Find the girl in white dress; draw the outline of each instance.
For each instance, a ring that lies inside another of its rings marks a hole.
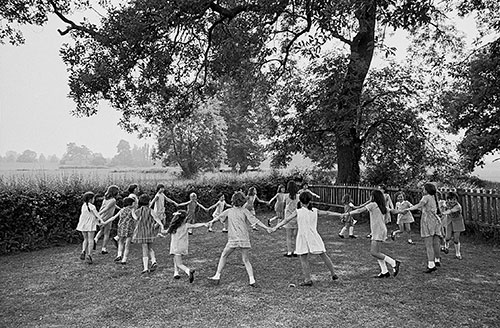
[[[91,192],[86,192],[83,196],[83,204],[81,209],[81,213],[78,224],[76,230],[81,232],[84,239],[82,245],[82,251],[80,257],[81,260],[85,260],[89,264],[93,264],[92,257],[92,251],[94,247],[94,236],[97,229],[97,224],[102,223],[101,217],[97,211],[96,207],[93,205],[95,198],[95,194]]]
[[[398,215],[400,212],[396,210],[391,210],[386,207],[384,196],[381,190],[373,190],[370,202],[360,208],[350,212],[350,215],[360,214],[366,211],[370,213],[371,243],[370,254],[377,259],[382,272],[374,278],[386,278],[391,277],[386,264],[387,262],[393,269],[394,278],[398,275],[401,262],[392,258],[381,252],[381,246],[387,237],[387,230],[385,222],[386,213],[390,212]],[[349,213],[343,213],[343,217],[349,215]]]
[[[296,243],[296,253],[299,255],[304,276],[304,281],[298,285],[303,286],[312,286],[311,273],[309,262],[309,254],[319,255],[327,266],[331,273],[332,280],[338,279],[338,276],[335,274],[333,264],[330,258],[327,254],[323,241],[317,230],[317,220],[318,214],[330,215],[340,217],[340,213],[319,210],[313,207],[310,203],[312,199],[312,195],[308,192],[304,192],[299,195],[300,204],[300,208],[296,210],[296,217],[298,228]],[[278,225],[271,230],[275,231],[281,226],[293,219],[290,217],[277,224]]]
[[[180,210],[172,214],[174,215],[167,230],[162,232],[171,234],[170,254],[173,255],[174,269],[174,279],[179,279],[180,277],[178,269],[183,270],[189,277],[189,281],[191,284],[194,280],[194,276],[195,270],[189,268],[182,263],[182,255],[188,255],[188,246],[189,242],[188,235],[188,229],[200,227],[204,226],[207,227],[209,223],[198,223],[192,224],[187,222],[187,211]]]
[[[226,203],[224,194],[220,194],[218,198],[218,202],[208,208],[208,210],[215,208],[215,210],[212,215],[214,219],[216,218],[224,211],[225,207],[232,207],[232,206]],[[223,227],[222,231],[223,233],[227,233],[227,221],[223,222]],[[212,228],[212,224],[209,224],[208,229],[209,232],[215,232]]]
[[[414,221],[413,214],[409,212],[405,214],[397,214],[397,222],[399,229],[392,232],[391,239],[394,240],[398,235],[402,233],[407,232],[408,236],[408,244],[414,245],[411,236],[411,225]],[[405,200],[405,196],[404,192],[400,192],[397,196],[396,209],[399,211],[403,211],[413,206],[409,201]]]
[[[268,219],[268,226],[271,226],[271,222],[276,219],[278,219],[278,222],[282,221],[284,217],[285,205],[285,200],[286,196],[285,191],[286,191],[285,186],[280,184],[278,187],[277,192],[275,196],[269,200],[269,204],[276,200],[276,202],[274,208],[276,215],[276,216],[270,219]]]

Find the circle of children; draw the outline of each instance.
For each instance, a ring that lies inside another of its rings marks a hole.
[[[370,254],[377,259],[381,272],[374,278],[387,278],[391,275],[388,269],[388,263],[395,278],[399,274],[401,262],[383,253],[382,247],[388,236],[386,224],[391,221],[391,214],[397,215],[398,230],[392,232],[390,236],[392,240],[405,232],[408,237],[408,243],[412,244],[410,224],[414,221],[411,211],[421,210],[420,234],[425,244],[428,263],[425,273],[431,273],[441,266],[440,251],[448,253],[449,242],[453,239],[457,258],[462,259],[460,251],[460,232],[465,230],[457,194],[451,192],[446,195],[446,200],[438,201],[438,193],[434,184],[426,183],[423,187],[423,196],[419,203],[414,205],[407,201],[403,192],[398,193],[395,208],[384,187],[372,191],[370,201],[355,207],[347,193],[343,199],[344,213],[325,211],[312,207],[313,198],[321,198],[309,190],[306,183],[300,191],[294,181],[289,181],[287,187],[280,185],[275,196],[269,201],[259,200],[255,187],[250,188],[246,196],[240,189],[231,196],[231,205],[226,203],[224,195],[220,195],[216,203],[207,208],[200,204],[195,193],[191,193],[189,201],[180,204],[165,196],[165,186],[158,184],[156,194],[151,200],[148,194],[140,194],[137,183],[128,187],[129,196],[123,199],[123,208],[118,208],[115,201],[120,189],[113,185],[107,188],[101,208],[98,212],[94,206],[95,194],[87,191],[83,196],[83,202],[77,230],[83,233],[81,259],[92,265],[92,254],[100,237],[104,237],[101,253],[108,254],[106,246],[110,238],[111,222],[119,218],[117,235],[114,240],[118,250],[115,263],[126,265],[131,242],[142,245],[143,274],[156,270],[157,264],[153,244],[156,237],[171,234],[170,253],[173,257],[174,279],[180,279],[179,268],[189,276],[189,282],[193,282],[195,270],[183,265],[182,256],[188,254],[188,238],[193,228],[206,227],[213,233],[212,225],[217,221],[223,222],[223,232],[227,233],[228,241],[221,254],[215,275],[209,278],[218,284],[228,256],[236,249],[240,249],[243,262],[249,277],[249,286],[256,286],[252,265],[249,260],[250,240],[250,228],[257,230],[258,225],[271,233],[282,227],[286,230],[287,257],[300,257],[304,279],[300,286],[312,286],[309,258],[311,254],[319,255],[331,273],[331,280],[338,279],[332,262],[326,251],[323,241],[317,230],[317,215],[325,215],[340,218],[345,225],[339,233],[340,238],[354,238],[355,215],[369,211],[371,233],[367,237],[371,238]],[[276,215],[265,224],[255,217],[255,202],[270,204],[274,202]],[[213,220],[203,223],[195,223],[197,206],[206,211],[214,209]],[[169,224],[165,226],[165,207],[167,202],[187,210],[176,210]],[[277,226],[271,227],[273,220],[278,220]],[[100,231],[95,234],[98,225]]]

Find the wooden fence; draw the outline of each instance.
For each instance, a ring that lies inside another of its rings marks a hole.
[[[494,190],[444,189],[440,189],[441,194],[451,191],[457,192],[459,198],[459,202],[462,206],[463,210],[463,215],[466,222],[471,222],[483,225],[500,227],[500,193]],[[342,207],[342,197],[346,194],[350,194],[355,205],[362,204],[370,199],[372,190],[377,189],[377,187],[358,186],[318,185],[311,185],[310,190],[319,195],[320,199],[315,203],[320,205]],[[418,203],[422,196],[421,190],[404,190],[407,200],[414,204]],[[396,202],[396,194],[402,190],[394,188],[388,188],[388,192],[395,205]]]

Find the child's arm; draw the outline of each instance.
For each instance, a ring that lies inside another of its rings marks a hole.
[[[165,195],[165,200],[175,205],[175,206],[179,206],[179,204],[173,200],[166,196]]]
[[[261,226],[263,228],[269,233],[273,232],[274,231],[273,228],[268,227],[252,214],[249,210],[245,209],[244,209],[247,219],[252,225],[252,226],[257,225]]]
[[[208,210],[210,210],[216,207],[218,207],[216,206],[220,203],[218,202],[212,205],[213,206],[208,207]]]
[[[116,202],[110,202],[110,203],[105,206],[107,207],[102,208],[99,212],[100,215],[113,207],[116,207]]]
[[[113,221],[120,216],[121,211],[120,209],[120,212],[119,212],[115,215],[107,220],[102,222],[102,225],[106,225]]]
[[[353,215],[362,213],[367,211],[368,209],[364,206],[362,207],[361,207],[349,212],[341,214],[341,217],[344,218],[348,216],[349,215]]]
[[[448,210],[442,212],[443,215],[448,215],[455,212],[461,212],[461,206],[458,204],[455,205],[455,206]]]
[[[267,201],[265,201],[258,198],[260,197],[256,196],[255,200],[261,203],[268,204],[270,203]]]
[[[335,212],[331,211],[326,211],[320,210],[318,209],[317,211],[318,215],[325,215],[337,217],[339,218],[342,217],[342,213]]]
[[[280,222],[273,228],[272,227],[272,232],[276,231],[276,230],[289,222],[294,218],[296,218],[297,214],[295,210],[294,213],[290,216],[287,218],[286,218]]]
[[[176,206],[179,207],[188,205],[190,202],[191,201],[186,201],[188,202],[180,203],[175,203]]]
[[[132,216],[135,221],[139,220],[139,217],[137,215],[135,210],[132,210]]]
[[[218,221],[224,222],[227,218],[228,214],[228,210],[225,210],[220,214],[210,221],[207,223],[212,224]]]
[[[159,197],[158,192],[154,197],[149,203],[149,207],[152,208],[153,208],[153,204],[157,201]]]
[[[423,197],[418,204],[415,205],[410,207],[409,208],[404,210],[402,214],[405,214],[409,212],[410,211],[416,210],[422,208],[427,202],[427,200]]]
[[[95,208],[95,207],[91,209],[91,211],[98,220],[99,224],[103,225],[101,224],[103,224],[102,218],[98,211]]]
[[[316,198],[318,198],[319,200],[320,196],[313,192],[309,190],[307,190],[310,194]]]
[[[208,208],[207,208],[198,202],[196,202],[199,207],[208,212]]]
[[[277,199],[278,195],[277,193],[275,196],[270,199],[267,203],[270,204],[275,200]]]
[[[193,224],[189,223],[187,223],[186,222],[187,228],[191,228],[208,227],[209,226],[209,222],[205,222],[207,223],[197,223]]]

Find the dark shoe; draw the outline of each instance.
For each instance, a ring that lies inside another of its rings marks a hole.
[[[119,262],[123,259],[122,258],[121,256],[117,256],[114,260],[114,262]]]
[[[296,253],[292,253],[292,257],[298,257],[298,255]]]
[[[443,252],[446,254],[450,253],[449,252],[449,249],[445,247]]]
[[[120,262],[121,265],[126,265],[128,263],[126,262]]]
[[[174,275],[173,278],[177,280],[180,279],[180,275]]]
[[[461,255],[456,255],[456,257],[458,260],[462,260],[463,259]]]
[[[439,262],[435,262],[435,266],[437,267],[441,267],[441,263]]]
[[[88,264],[92,264],[93,262],[92,257],[89,255],[87,255],[86,260],[87,265]]]
[[[391,234],[391,237],[392,241],[395,241],[395,235],[393,231]]]
[[[437,269],[436,267],[432,268],[427,267],[427,269],[423,272],[426,273],[431,273],[437,270]]]
[[[413,245],[415,245],[415,242],[411,241],[413,240],[408,240],[408,244]]]
[[[390,277],[390,273],[388,272],[384,273],[385,274],[381,273],[380,273],[376,276],[373,278],[388,278]]]
[[[291,258],[292,256],[292,254],[285,253],[283,256],[286,257]]]
[[[260,230],[256,227],[252,227],[252,230],[256,231]]]
[[[212,277],[207,278],[212,281],[217,285],[219,285],[220,281],[220,279],[216,279]]]
[[[194,233],[192,232],[188,232],[188,235],[192,235]]]
[[[109,253],[107,250],[103,250],[102,252],[101,250],[101,254],[105,255]]]
[[[151,271],[148,269],[144,270],[140,273],[143,274],[148,273]]]
[[[299,286],[312,286],[313,284],[313,282],[311,281],[305,281],[300,283],[299,282]]]
[[[85,250],[84,252],[82,252],[80,256],[80,260],[85,260],[86,256]]]
[[[332,280],[334,280],[334,281],[339,279],[339,278],[336,274],[332,274]]]
[[[395,265],[393,274],[395,278],[398,274],[400,269],[401,262],[397,260],[396,261],[396,265]]]
[[[342,239],[346,238],[344,236],[344,235],[339,234],[338,236]]]
[[[253,283],[248,285],[253,288],[257,288],[258,286],[257,287],[256,283]]]
[[[189,277],[189,283],[193,283],[194,279],[194,275],[195,271],[194,269],[192,270],[190,270]]]
[[[151,266],[150,271],[152,272],[156,270],[158,266],[156,262],[154,262]]]
[[[355,239],[358,238],[354,235],[349,235],[349,238],[351,239]]]
[[[373,235],[369,234],[365,237],[367,238],[371,238],[372,236]]]

